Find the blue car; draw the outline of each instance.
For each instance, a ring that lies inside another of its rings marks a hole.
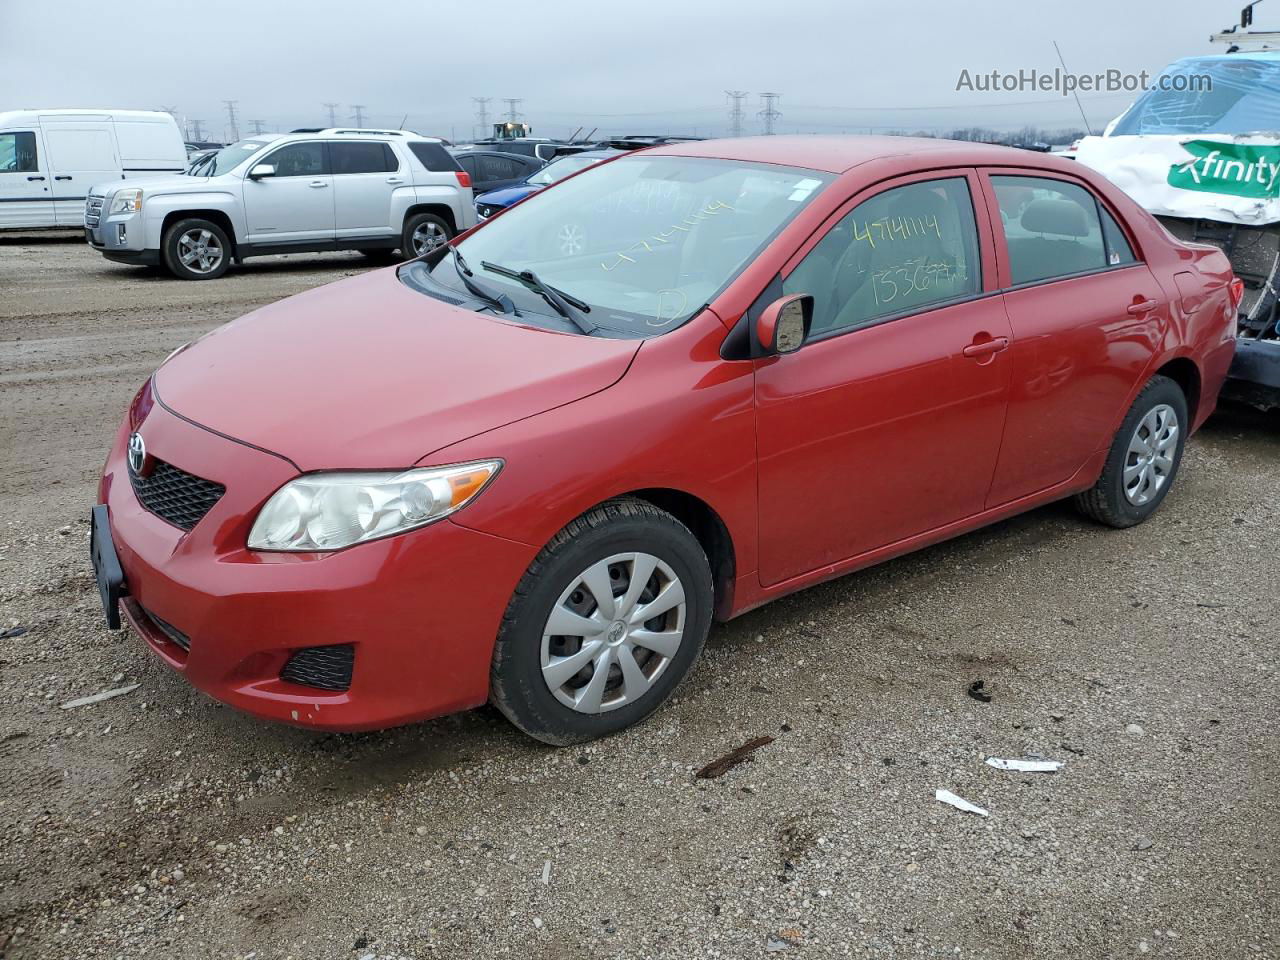
[[[517,184],[481,194],[474,199],[479,218],[485,219],[551,184],[581,170],[626,151],[615,149],[601,149],[566,155],[552,161]]]

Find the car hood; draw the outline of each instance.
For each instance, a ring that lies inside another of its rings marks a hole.
[[[542,189],[542,185],[531,185],[523,184],[490,191],[475,198],[475,202],[504,207],[512,204]]]
[[[198,185],[206,184],[210,178],[206,177],[194,177],[183,175],[163,174],[154,176],[139,176],[102,182],[94,185],[89,192],[98,195],[108,195],[120,189],[142,188],[145,196],[157,193],[176,191],[188,191]]]
[[[383,269],[325,286],[264,307],[215,330],[174,355],[154,376],[156,398],[176,414],[218,433],[286,457],[303,470],[405,468],[441,447],[601,391],[623,377],[641,341],[597,338],[538,329],[450,305],[402,285],[394,269]]]

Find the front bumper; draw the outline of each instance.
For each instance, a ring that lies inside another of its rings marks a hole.
[[[254,516],[273,491],[298,473],[286,460],[214,434],[181,419],[157,404],[139,429],[151,455],[226,486],[226,493],[188,533],[144,509],[133,492],[125,462],[129,426],[122,425],[104,469],[99,500],[108,506],[110,531],[127,586],[122,615],[158,656],[199,689],[221,701],[263,717],[310,728],[340,731],[379,729],[477,706],[486,701],[493,645],[506,605],[535,551],[530,547],[443,521],[413,532],[327,554],[274,554],[250,551],[244,547]],[[300,649],[347,644],[355,648],[350,688],[337,692],[281,680],[284,665]]]
[[[120,213],[112,214],[108,212],[112,202],[112,194],[90,193],[86,200],[84,224],[86,241],[94,248],[113,261],[136,264],[155,265],[159,263],[159,250],[146,250],[146,226],[141,212]]]
[[[1236,342],[1235,356],[1223,387],[1223,395],[1265,410],[1280,409],[1280,340],[1274,339],[1265,340],[1248,337],[1239,337]]]

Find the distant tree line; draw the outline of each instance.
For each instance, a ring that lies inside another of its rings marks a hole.
[[[976,142],[995,143],[1017,146],[1029,146],[1037,144],[1047,144],[1051,145],[1068,144],[1087,135],[1085,130],[1068,128],[1051,130],[1032,126],[1027,126],[1015,131],[1001,131],[980,127],[963,127],[944,132],[895,130],[889,131],[889,135],[937,138]]]

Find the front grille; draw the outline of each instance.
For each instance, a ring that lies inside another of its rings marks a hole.
[[[164,635],[174,643],[186,651],[190,651],[190,639],[187,635],[145,608],[140,609]]]
[[[85,227],[94,227],[99,224],[105,197],[90,194],[86,200],[85,219]]]
[[[128,473],[135,494],[144,508],[173,525],[189,532],[205,516],[225,492],[224,486],[187,473],[165,462],[157,460],[148,476],[139,476],[130,465]]]
[[[332,691],[341,691],[350,689],[354,658],[354,646],[350,644],[337,645],[305,648],[294,653],[281,671],[280,678],[289,682]]]

